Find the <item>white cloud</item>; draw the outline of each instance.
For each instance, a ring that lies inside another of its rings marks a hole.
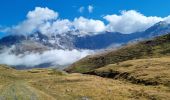
[[[92,13],[94,8],[92,5],[89,5],[88,8],[89,13]]]
[[[82,31],[77,33],[73,32],[71,32],[75,34],[73,35],[83,35],[81,36],[88,35],[95,35],[105,31],[116,32],[120,32],[126,34],[130,34],[130,33],[143,31],[160,21],[165,21],[170,23],[170,16],[164,17],[165,18],[154,16],[145,16],[142,14],[134,10],[124,11],[122,11],[120,15],[115,14],[109,15],[104,16],[103,18],[109,22],[106,26],[103,21],[94,19],[89,19],[82,17],[76,18],[72,21],[67,19],[57,19],[58,17],[58,13],[48,8],[46,8],[36,7],[33,11],[29,11],[27,15],[27,19],[22,22],[19,24],[12,27],[2,28],[0,28],[0,32],[12,33],[17,34],[23,34],[25,35],[33,33],[35,31],[39,31],[46,35],[64,34],[75,29],[80,31]],[[93,12],[93,6],[89,5],[88,10],[89,12]],[[83,7],[80,7],[79,11],[82,12],[84,11],[85,7],[81,6]]]
[[[170,15],[166,17],[164,19],[162,19],[168,23],[170,23]]]
[[[10,54],[9,51],[7,51],[3,53],[0,54],[0,64],[5,64],[14,66],[23,65],[27,66],[28,67],[33,67],[41,64],[48,63],[52,63],[52,65],[67,65],[72,63],[88,55],[93,53],[93,51],[85,50],[49,50],[51,51],[46,51],[40,54],[41,53],[36,53],[22,54],[18,55]]]
[[[31,19],[37,21],[44,21],[48,20],[55,19],[58,17],[58,13],[46,7],[45,8],[37,7],[36,6],[35,10],[31,11],[28,12],[27,17],[29,19]]]
[[[81,13],[83,13],[85,8],[85,7],[82,6],[77,10]]]
[[[98,20],[83,18],[85,17],[75,18],[74,21],[71,21],[67,19],[57,19],[58,15],[58,13],[48,8],[44,8],[36,7],[33,11],[29,11],[27,15],[27,19],[22,22],[19,24],[9,29],[10,33],[17,34],[22,34],[24,35],[31,34],[36,31],[40,31],[41,33],[46,35],[49,36],[57,34],[64,34],[72,30],[78,30],[83,31],[76,34],[77,35],[92,35],[100,33],[98,32],[103,32],[105,29],[105,25],[102,21]],[[89,9],[92,10],[91,6],[89,6]],[[92,33],[94,34],[91,34]]]
[[[69,20],[65,19],[63,20],[59,20],[53,23],[52,26],[52,30],[55,30],[55,33],[59,33],[60,34],[65,33],[71,30],[72,26],[72,24]]]
[[[72,27],[73,27],[71,22],[69,20],[65,19],[63,20],[57,20],[53,22],[47,22],[41,25],[41,27],[40,25],[38,29],[41,33],[47,35],[51,35],[49,36],[56,34],[64,34],[70,31]]]
[[[87,19],[83,17],[78,17],[80,18],[75,18],[73,24],[75,28],[83,32],[88,34],[91,33],[96,33],[103,32],[105,29],[105,25],[102,21],[98,20],[91,19]]]
[[[145,16],[138,12],[134,10],[131,10],[127,11],[123,11],[122,10],[121,15],[117,15],[115,14],[111,15],[107,15],[103,18],[105,19],[110,23],[107,26],[107,30],[113,32],[129,33],[137,32],[146,30],[146,29],[150,27],[156,23],[163,20],[163,18],[154,16],[148,16],[150,17]]]
[[[24,34],[28,34],[32,33],[32,32],[37,30],[39,26],[40,26],[45,23],[46,25],[46,21],[53,20],[54,20],[58,17],[58,13],[53,11],[46,7],[47,8],[36,7],[35,10],[31,11],[29,11],[27,15],[27,19],[18,25],[17,26],[13,26],[11,30],[10,29],[11,33]]]
[[[90,5],[86,7],[82,6],[77,10],[81,13],[82,13],[86,10],[88,10],[89,13],[92,13],[94,8],[92,5]]]
[[[12,30],[8,27],[4,27],[0,26],[0,32],[5,33],[9,31],[10,30]]]

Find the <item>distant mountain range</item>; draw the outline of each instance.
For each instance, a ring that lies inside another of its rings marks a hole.
[[[9,35],[0,39],[0,54],[10,49],[9,54],[18,55],[22,54],[25,55],[29,54],[29,52],[34,53],[43,53],[44,51],[53,50],[71,50],[75,49],[79,50],[82,49],[97,50],[114,49],[124,45],[126,45],[129,43],[133,43],[138,41],[145,40],[151,38],[169,33],[170,33],[170,24],[169,24],[165,22],[159,22],[154,25],[146,30],[142,32],[138,32],[129,34],[125,34],[116,32],[105,32],[95,35],[90,35],[82,36],[74,35],[76,31],[77,32],[81,32],[77,30],[75,31],[71,31],[67,33],[63,34],[59,34],[51,36],[47,36],[39,32],[36,32],[30,35],[14,35]],[[51,64],[47,62],[48,63],[43,63],[39,65],[38,65],[34,67],[39,67],[39,66],[43,67],[47,67],[51,66]],[[24,68],[23,65],[21,66],[17,66],[19,69]]]
[[[125,34],[116,32],[105,32],[105,33],[92,36],[90,36],[80,37],[76,38],[76,42],[74,43],[76,47],[84,49],[84,48],[89,49],[101,49],[109,47],[114,47],[119,45],[128,44],[126,43],[140,40],[143,40],[154,37],[169,33],[170,31],[170,24],[169,24],[165,22],[161,22],[157,23],[151,27],[146,30],[142,32],[138,32],[129,34]]]
[[[129,34],[125,34],[116,32],[104,32],[97,35],[91,35],[93,36],[86,35],[88,36],[82,36],[72,35],[71,32],[67,32],[69,33],[62,35],[58,35],[47,37],[49,36],[44,35],[39,32],[34,32],[36,33],[27,36],[21,35],[9,35],[0,39],[0,46],[1,50],[3,48],[9,47],[13,45],[16,47],[17,53],[28,51],[38,52],[50,49],[89,49],[94,50],[99,49],[114,48],[128,43],[131,42],[137,41],[154,37],[169,33],[170,31],[170,24],[169,24],[165,22],[159,22],[154,25],[146,30],[142,32],[138,32]]]

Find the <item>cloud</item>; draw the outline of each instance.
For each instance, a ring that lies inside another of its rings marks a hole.
[[[2,33],[6,33],[10,30],[12,30],[8,27],[4,27],[0,26],[0,32]]]
[[[36,6],[35,10],[31,11],[28,12],[27,17],[29,19],[31,19],[37,21],[45,21],[53,19],[56,19],[58,17],[58,13],[46,7],[45,8],[37,7]]]
[[[10,31],[12,33],[17,34],[15,33],[20,34],[29,34],[37,30],[39,26],[44,25],[42,24],[46,24],[46,22],[50,20],[54,20],[58,17],[58,13],[53,11],[46,7],[47,8],[36,7],[35,10],[31,11],[29,11],[27,15],[27,19],[19,24],[20,25],[13,26]]]
[[[110,23],[107,26],[107,30],[113,32],[119,32],[128,34],[129,33],[138,32],[143,31],[150,27],[156,23],[160,21],[163,21],[163,18],[154,16],[148,16],[150,17],[145,16],[142,14],[134,10],[130,10],[128,11],[123,11],[122,10],[121,15],[112,14],[114,15],[108,15],[104,16],[104,20],[105,19]]]
[[[81,13],[83,13],[85,8],[85,7],[82,6],[77,10]]]
[[[67,19],[57,19],[58,15],[58,13],[48,8],[46,8],[36,7],[33,11],[29,11],[27,15],[27,19],[25,20],[19,24],[8,29],[9,33],[16,34],[21,34],[26,35],[34,33],[35,31],[39,31],[43,34],[49,36],[57,34],[64,34],[70,31],[79,30],[83,32],[80,32],[73,35],[92,35],[100,33],[98,32],[103,32],[105,29],[105,24],[101,21],[100,20],[88,19],[83,17],[75,18],[74,21],[71,21]],[[92,11],[91,5],[90,8]],[[74,31],[73,33],[75,33]],[[94,34],[91,34],[92,33]]]
[[[163,19],[165,22],[170,23],[170,15],[168,16]]]
[[[88,55],[93,53],[93,51],[85,50],[52,50],[46,51],[42,53],[37,53],[21,54],[17,55],[13,54],[10,54],[8,49],[6,52],[0,54],[0,64],[5,64],[13,66],[25,65],[27,67],[33,67],[41,64],[50,63],[53,65],[67,65],[72,63]]]
[[[75,18],[74,20],[64,19],[58,19],[58,12],[52,10],[46,7],[45,8],[37,7],[32,11],[29,11],[27,15],[27,19],[17,25],[11,26],[13,27],[0,28],[0,32],[16,34],[21,34],[26,35],[34,33],[35,31],[39,31],[44,34],[47,35],[63,34],[70,33],[75,35],[79,35],[83,36],[88,35],[94,35],[99,34],[105,31],[114,32],[119,32],[125,34],[129,34],[131,33],[143,31],[160,21],[165,21],[169,23],[170,23],[170,16],[164,17],[165,18],[154,16],[146,16],[134,10],[125,11],[121,11],[121,14],[117,14],[107,15],[103,17],[107,22],[108,20],[108,24],[104,24],[104,22],[100,20],[94,19],[90,19],[83,17]],[[88,8],[89,13],[93,13],[93,6],[89,5]],[[85,7],[81,6],[78,11],[83,12],[85,8]],[[76,31],[74,30],[79,30],[79,32],[68,32],[71,31]]]
[[[92,13],[94,8],[92,5],[89,5],[88,8],[89,13]]]
[[[94,8],[92,5],[90,5],[86,7],[82,6],[77,10],[81,13],[82,13],[86,10],[88,10],[89,13],[92,13]]]
[[[39,26],[38,30],[43,34],[47,35],[51,35],[50,36],[52,35],[59,34],[64,34],[70,31],[71,31],[72,27],[73,27],[72,22],[68,21],[70,20],[64,19],[62,20],[58,20],[51,22],[47,22]]]
[[[95,34],[96,33],[97,35],[97,33],[105,31],[105,25],[102,21],[98,20],[91,19],[87,19],[83,17],[78,17],[80,18],[75,18],[73,24],[75,28],[85,33],[86,34],[92,33]]]

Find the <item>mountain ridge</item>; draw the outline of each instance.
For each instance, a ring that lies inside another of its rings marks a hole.
[[[129,42],[133,41],[146,39],[161,35],[166,34],[169,32],[170,32],[170,24],[169,24],[165,22],[159,22],[157,23],[146,30],[142,32],[138,32],[129,34],[125,34],[117,32],[105,32],[95,35],[78,36],[71,33],[74,33],[72,32],[65,33],[65,35],[57,34],[52,36],[48,36],[44,35],[39,32],[36,32],[27,36],[21,35],[11,35],[4,37],[1,39],[0,40],[0,45],[9,46],[14,45],[23,41],[24,40],[29,40],[41,43],[41,44],[50,48],[57,49],[89,49],[93,50],[98,49],[104,49],[110,46],[113,47],[117,45],[121,45],[120,46],[128,43]],[[78,32],[80,31],[76,31],[74,32]]]

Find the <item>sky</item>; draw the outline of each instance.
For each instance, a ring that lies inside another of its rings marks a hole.
[[[157,16],[164,17],[170,14],[170,8],[169,3],[170,5],[170,0],[163,0],[165,1],[159,0],[103,0],[105,1],[101,0],[1,0],[0,3],[0,24],[3,26],[8,26],[16,24],[21,21],[25,19],[25,15],[26,15],[28,11],[32,10],[36,7],[47,7],[56,11],[59,12],[61,18],[73,19],[76,17],[82,16],[90,18],[102,19],[102,15],[103,16],[107,14],[119,13],[122,10],[136,10],[147,16]],[[78,10],[81,7],[89,7],[87,6],[91,5],[95,8],[94,9],[93,13],[88,13],[87,10],[82,13],[79,13]]]
[[[134,30],[130,29],[133,27],[127,27],[126,29],[122,29],[118,28],[121,27],[128,26],[128,24],[125,24],[121,26],[115,27],[115,26],[121,24],[117,22],[115,25],[115,21],[111,20],[108,17],[106,18],[107,15],[121,15],[123,10],[124,11],[128,11],[133,10],[140,14],[141,14],[147,17],[159,17],[164,18],[170,15],[170,8],[169,3],[170,5],[170,0],[163,0],[165,1],[159,0],[104,0],[106,1],[100,0],[1,0],[0,3],[0,29],[8,27],[16,26],[26,20],[29,11],[34,11],[36,7],[47,8],[54,11],[58,13],[57,19],[67,19],[70,21],[76,20],[74,19],[82,17],[88,19],[93,19],[102,21],[105,24],[109,24],[105,26],[109,26],[108,30],[129,33],[137,31],[141,31],[149,27],[158,21],[163,21],[157,19],[156,21],[148,22],[148,21],[144,24],[136,25],[140,27],[138,27],[133,29]],[[0,37],[4,35],[6,33],[1,31],[0,32]],[[95,29],[91,29],[92,32],[101,32],[99,31],[92,31]],[[92,25],[95,23],[93,23],[88,24],[87,22],[87,25]],[[112,17],[113,20],[116,17]],[[125,20],[122,20],[118,22],[121,22]],[[148,27],[145,27],[147,23]],[[87,29],[85,31],[90,32]],[[81,19],[80,21],[84,20],[85,19]],[[134,25],[129,25],[129,26],[133,26]],[[142,23],[140,22],[138,21],[138,23]],[[99,25],[102,26],[102,24]],[[122,30],[124,31],[119,31]]]

